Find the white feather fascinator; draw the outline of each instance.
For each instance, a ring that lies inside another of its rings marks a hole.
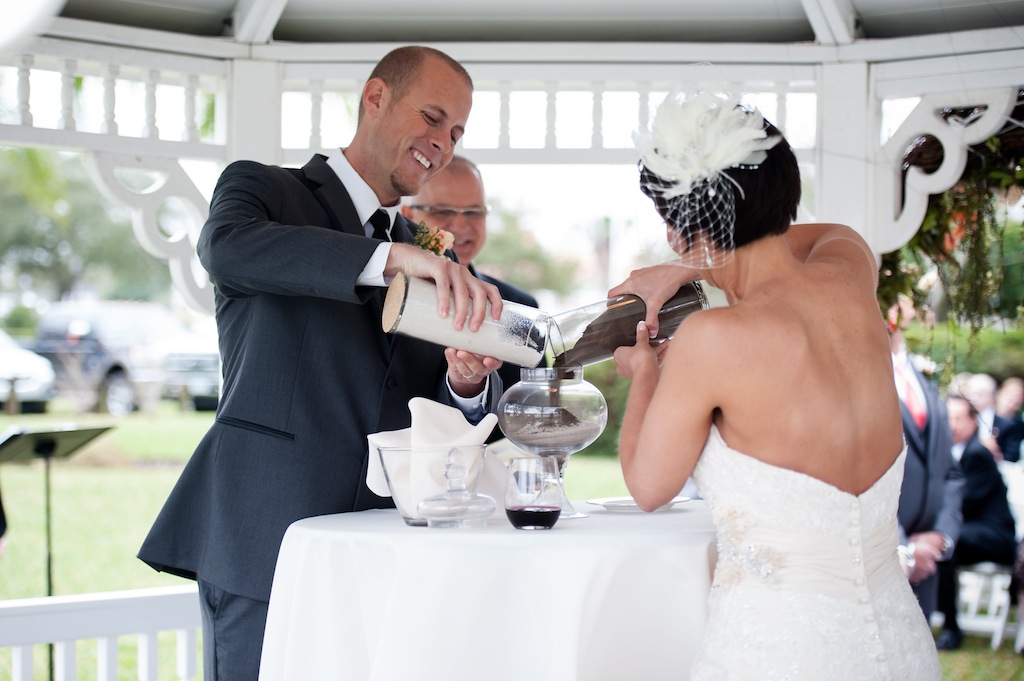
[[[661,191],[666,198],[688,193],[693,183],[703,179],[713,179],[724,169],[741,166],[755,167],[766,158],[766,151],[776,145],[781,138],[767,136],[762,115],[757,111],[741,106],[739,97],[701,91],[686,100],[681,93],[671,93],[657,110],[651,132],[647,134],[636,134],[635,139],[642,164],[667,184]]]
[[[672,245],[685,265],[697,268],[717,267],[732,258],[736,208],[735,191],[739,189],[734,180],[722,171],[731,168],[753,169],[766,159],[768,151],[782,139],[779,135],[768,137],[763,116],[758,111],[741,106],[739,97],[700,91],[686,100],[681,93],[671,93],[658,109],[650,133],[639,133],[634,136],[641,162],[641,189],[654,200],[659,211],[675,232]]]

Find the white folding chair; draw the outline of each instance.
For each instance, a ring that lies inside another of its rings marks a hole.
[[[1016,536],[1018,543],[1024,540],[1024,461],[1011,462],[1005,461],[999,461],[998,467],[1007,488],[1007,497],[1011,512],[1015,520]],[[1018,599],[1016,615],[1016,634],[1014,648],[1018,653],[1024,650],[1024,600]]]
[[[958,573],[959,583],[958,624],[963,632],[991,636],[991,649],[998,649],[1007,631],[1011,606],[1009,587],[1012,571],[1010,567],[990,562],[983,562],[977,564],[960,566]],[[1022,638],[1018,635],[1018,643]]]

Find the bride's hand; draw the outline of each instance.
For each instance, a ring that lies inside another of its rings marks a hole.
[[[667,340],[655,346],[651,346],[646,322],[642,321],[637,324],[636,341],[633,346],[621,346],[615,350],[613,355],[618,373],[631,381],[638,373],[653,368],[656,372],[660,367],[662,360],[670,342]]]
[[[669,300],[678,290],[683,285],[700,278],[698,271],[677,264],[670,263],[652,266],[632,271],[627,279],[607,292],[609,298],[629,294],[637,295],[644,301],[647,311],[645,320],[650,338],[654,338],[658,332],[659,326],[658,313],[663,304]]]

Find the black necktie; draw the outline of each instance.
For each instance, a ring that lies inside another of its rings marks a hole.
[[[387,230],[390,225],[390,219],[386,211],[381,208],[376,211],[371,217],[369,222],[373,227],[373,238],[386,241],[390,241]]]

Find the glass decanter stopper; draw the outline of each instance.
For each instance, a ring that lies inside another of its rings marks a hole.
[[[417,507],[418,514],[425,518],[429,527],[444,528],[483,527],[497,508],[496,502],[489,496],[473,493],[468,489],[471,466],[466,462],[465,455],[460,447],[453,447],[449,452],[443,471],[446,481],[446,493],[422,500]]]

